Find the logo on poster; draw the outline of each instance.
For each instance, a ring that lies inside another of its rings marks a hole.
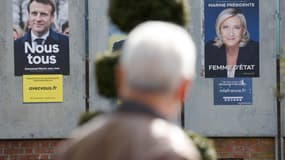
[[[57,60],[56,61],[56,56],[52,54],[60,53],[59,52],[59,45],[57,44],[51,44],[35,45],[33,46],[31,45],[27,42],[25,42],[25,54],[29,54],[27,56],[28,63],[31,64],[56,64]]]
[[[208,7],[255,7],[255,3],[236,3],[233,2],[229,3],[208,3]]]
[[[253,70],[255,69],[255,65],[245,65],[241,64],[239,65],[235,65],[232,67],[236,70],[239,70],[244,71],[242,70],[248,71]],[[225,70],[231,68],[227,65],[208,65],[208,69],[211,70]]]

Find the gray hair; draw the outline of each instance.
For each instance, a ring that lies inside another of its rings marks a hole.
[[[242,47],[246,45],[250,38],[249,32],[248,32],[247,28],[247,24],[246,19],[244,15],[239,9],[233,8],[226,8],[228,9],[224,9],[218,16],[216,20],[216,22],[215,27],[217,36],[214,41],[215,41],[214,45],[218,47],[220,47],[223,45],[222,36],[221,38],[220,28],[222,23],[229,18],[236,16],[240,19],[241,22],[244,29],[241,40],[239,46]]]
[[[120,61],[121,66],[126,72],[126,84],[132,89],[155,92],[160,92],[169,91],[177,87],[183,78],[190,79],[195,78],[196,50],[193,41],[189,33],[181,27],[177,25],[166,22],[156,21],[150,21],[141,24],[130,33],[123,48],[123,52]]]

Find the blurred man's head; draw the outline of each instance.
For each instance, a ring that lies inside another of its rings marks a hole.
[[[52,1],[50,0],[30,0],[28,4],[28,8],[29,20],[30,27],[33,33],[38,36],[41,36],[46,33],[49,29],[51,25],[54,21],[54,17],[55,7]]]
[[[129,90],[142,93],[163,95],[166,94],[175,94],[178,92],[186,91],[187,86],[195,76],[195,69],[196,53],[194,44],[191,37],[186,30],[179,26],[164,22],[152,21],[141,24],[130,33],[124,46],[122,56],[120,60],[122,75],[119,92],[127,88]],[[184,98],[184,95],[180,95],[175,98]],[[120,96],[125,96],[123,91]]]

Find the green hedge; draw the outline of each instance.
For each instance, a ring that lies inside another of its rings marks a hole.
[[[108,13],[113,23],[119,27],[123,31],[127,33],[131,31],[135,26],[143,22],[151,20],[158,20],[171,22],[186,27],[188,24],[190,19],[189,6],[187,0],[110,0],[109,8]]]
[[[113,98],[113,99],[117,97],[117,93],[115,79],[115,67],[117,64],[119,59],[120,53],[121,52],[108,53],[110,52],[104,52],[106,53],[101,53],[97,58],[95,64],[95,73],[97,85],[97,90],[100,95],[105,97],[108,98]]]

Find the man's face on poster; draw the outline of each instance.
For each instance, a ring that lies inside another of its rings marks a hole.
[[[54,16],[52,14],[52,8],[50,5],[36,2],[37,1],[33,1],[30,5],[29,10],[30,8],[29,17],[29,21],[30,27],[33,33],[38,36],[41,36],[46,33],[49,29],[54,20]]]

